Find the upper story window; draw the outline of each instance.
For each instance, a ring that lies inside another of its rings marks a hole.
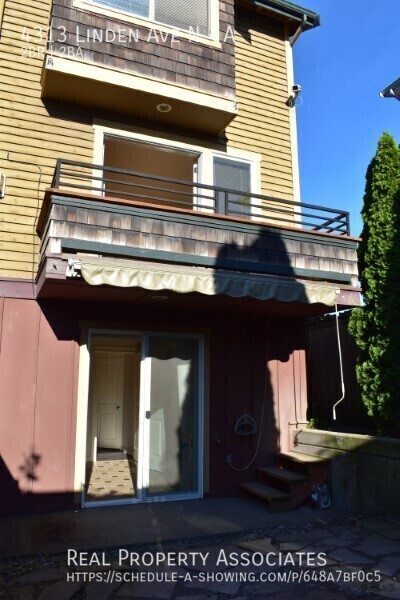
[[[88,0],[93,4],[102,6],[121,11],[127,14],[148,19],[152,21],[178,28],[187,31],[193,31],[201,35],[210,36],[210,6],[211,0],[197,0],[193,1],[183,0]]]

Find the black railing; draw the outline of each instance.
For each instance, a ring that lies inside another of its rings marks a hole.
[[[236,190],[217,187],[195,182],[190,182],[143,173],[87,163],[59,159],[57,162],[52,187],[59,189],[65,188],[86,193],[124,199],[129,199],[172,207],[191,209],[205,213],[213,213],[245,218],[261,223],[271,223],[276,225],[297,227],[313,231],[344,235],[350,235],[349,212],[262,195],[245,193]]]

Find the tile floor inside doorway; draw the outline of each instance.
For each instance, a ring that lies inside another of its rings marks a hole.
[[[133,498],[136,494],[136,464],[132,458],[122,452],[105,451],[107,452],[99,452],[96,463],[87,466],[87,477],[85,495],[86,501],[95,501],[114,500],[126,498]]]

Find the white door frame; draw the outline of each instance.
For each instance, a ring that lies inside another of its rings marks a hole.
[[[78,412],[78,420],[85,418],[85,427],[78,422],[77,431],[85,434],[85,439],[76,447],[83,450],[80,471],[82,473],[81,490],[81,504],[82,508],[130,504],[136,504],[146,502],[169,501],[203,498],[204,463],[203,459],[204,439],[204,337],[199,334],[192,334],[169,332],[104,329],[93,328],[88,330],[87,348],[88,358],[85,362],[85,372],[82,376],[86,382],[84,410]],[[118,500],[90,501],[85,501],[85,489],[87,453],[87,427],[90,385],[90,369],[92,341],[92,336],[97,334],[115,337],[136,337],[141,339],[141,345],[142,355],[140,371],[139,449],[138,454],[138,473],[137,482],[138,492],[135,498],[126,498]],[[197,340],[199,349],[198,364],[199,375],[198,380],[198,412],[196,421],[198,425],[197,436],[197,464],[198,474],[197,491],[193,492],[146,496],[144,487],[148,484],[149,470],[149,457],[147,452],[149,441],[149,419],[146,419],[146,412],[149,408],[150,399],[151,358],[149,354],[149,336],[164,337],[178,337]]]

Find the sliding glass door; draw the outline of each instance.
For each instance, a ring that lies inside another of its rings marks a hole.
[[[145,429],[143,486],[146,497],[199,494],[201,490],[199,441],[200,443],[200,401],[201,389],[200,340],[195,337],[187,337],[163,335],[149,335],[148,340],[147,372],[148,386],[144,418]]]
[[[87,420],[86,447],[87,452],[84,487],[84,506],[112,503],[122,503],[199,497],[202,493],[202,454],[203,430],[202,397],[203,378],[202,363],[203,359],[202,338],[194,335],[140,333],[136,332],[120,332],[110,333],[98,331],[91,333],[91,364]]]

